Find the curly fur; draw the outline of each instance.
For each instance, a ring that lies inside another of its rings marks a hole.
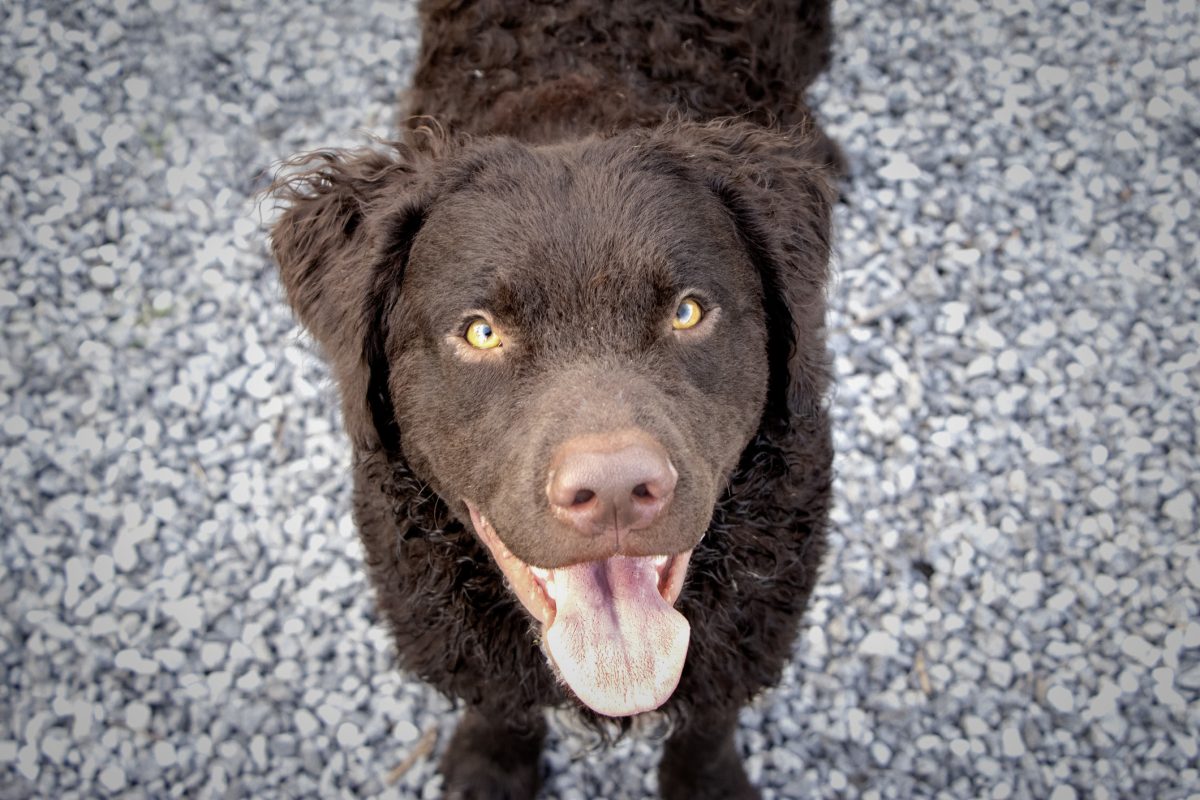
[[[452,747],[465,747],[487,719],[502,720],[536,752],[544,724],[536,709],[575,704],[550,673],[533,625],[483,545],[463,522],[398,422],[394,399],[402,387],[405,352],[390,327],[412,245],[437,200],[473,183],[489,163],[520,163],[539,142],[573,143],[598,159],[606,141],[622,143],[613,164],[675,176],[718,199],[758,275],[768,334],[767,392],[761,419],[716,504],[707,534],[696,548],[678,608],[692,625],[689,655],[678,687],[663,709],[677,726],[663,764],[664,793],[684,796],[680,762],[706,746],[727,772],[737,771],[730,737],[737,709],[782,674],[823,557],[830,495],[832,450],[825,400],[829,377],[823,329],[836,149],[812,121],[803,103],[803,90],[830,59],[828,2],[685,0],[516,4],[495,0],[427,0],[422,7],[425,36],[408,112],[419,116],[401,140],[350,151],[321,151],[293,160],[271,190],[287,206],[271,237],[290,305],[326,351],[341,392],[344,421],[354,447],[354,507],[380,615],[391,629],[403,667],[475,710]],[[613,721],[579,710],[599,730],[609,730]],[[734,781],[724,791],[748,797],[748,787]]]
[[[386,304],[366,273],[347,264],[342,278],[321,239],[371,238],[363,222],[379,204],[396,204],[384,190],[390,177],[403,176],[407,183],[437,183],[421,173],[429,157],[405,143],[387,144],[340,155],[321,151],[292,163],[307,169],[285,175],[275,192],[292,204],[273,235],[289,301],[325,348],[341,385],[347,427],[356,445],[355,508],[381,616],[389,622],[404,666],[447,693],[517,719],[530,707],[566,703],[531,632],[531,623],[478,540],[412,470],[404,456],[385,391],[389,369],[384,356],[386,333],[379,321]],[[761,426],[716,508],[709,532],[693,557],[687,589],[678,606],[692,622],[694,646],[678,690],[664,710],[671,714],[740,705],[779,676],[823,554],[823,527],[828,505],[831,451],[823,399],[829,378],[821,335],[831,193],[828,182],[808,182],[764,170],[782,147],[792,156],[812,139],[794,131],[790,138],[742,124],[724,122],[701,127],[683,122],[643,133],[645,144],[674,146],[673,134],[685,129],[691,158],[721,165],[706,181],[724,197],[769,287],[771,330],[771,387]],[[782,162],[808,177],[819,169],[814,162],[790,158]],[[388,253],[372,259],[392,270],[394,247],[375,243],[366,247]],[[777,231],[766,218],[791,215],[802,225]],[[772,191],[780,183],[809,188],[806,196]],[[367,302],[330,302],[330,288]],[[445,159],[454,146],[439,139],[434,146]],[[390,274],[375,284],[396,285]],[[493,609],[486,619],[479,618],[479,608]],[[448,170],[461,180],[462,166]],[[405,199],[418,216],[420,205]],[[494,692],[501,681],[511,689]]]
[[[577,132],[661,124],[666,109],[678,110],[691,119],[704,120],[735,114],[760,124],[787,127],[807,118],[802,92],[829,63],[831,38],[828,2],[781,2],[777,0],[637,0],[607,3],[582,0],[520,4],[497,0],[431,0],[422,5],[424,37],[409,110],[414,114],[431,114],[450,127],[485,134],[512,134],[532,142],[561,137],[567,124]]]

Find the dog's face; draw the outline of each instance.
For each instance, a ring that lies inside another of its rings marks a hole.
[[[746,142],[720,140],[730,129],[693,127],[713,136],[690,142],[680,127],[670,141],[627,135],[534,149],[504,140],[485,140],[423,164],[376,155],[341,156],[343,187],[331,182],[328,167],[297,195],[272,237],[290,300],[329,352],[342,387],[347,424],[357,446],[401,457],[485,543],[515,595],[539,623],[550,660],[578,697],[601,714],[626,715],[660,706],[675,688],[687,650],[689,625],[673,607],[683,585],[690,553],[703,536],[723,488],[772,401],[786,412],[805,309],[788,307],[800,291],[819,306],[829,203],[818,171],[789,153],[737,152]],[[807,246],[814,252],[796,254],[814,273],[787,276],[784,248]],[[777,219],[792,209],[775,196],[800,192],[808,219]],[[799,170],[808,176],[809,185],[782,184]]]
[[[757,427],[765,398],[768,368],[761,282],[718,198],[677,176],[656,173],[609,140],[550,151],[515,149],[480,166],[468,184],[435,200],[414,239],[401,290],[388,318],[394,406],[404,452],[418,473],[467,520],[467,502],[490,521],[503,544],[525,563],[549,569],[618,555],[672,555],[693,548],[705,529],[724,480]],[[576,490],[563,499],[547,488],[571,466],[601,474],[565,478]],[[623,478],[648,485],[639,501],[613,496]]]

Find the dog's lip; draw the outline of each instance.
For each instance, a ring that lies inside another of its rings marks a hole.
[[[488,520],[471,501],[463,499],[477,534],[487,547],[508,581],[515,595],[534,618],[547,630],[554,621],[556,611],[554,578],[555,568],[540,567],[526,563],[508,549]],[[651,561],[658,575],[658,592],[670,607],[674,605],[680,596],[693,548],[679,553],[641,557]]]

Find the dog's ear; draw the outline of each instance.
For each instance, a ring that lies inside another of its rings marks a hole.
[[[836,198],[835,183],[840,165],[837,149],[816,126],[780,132],[747,122],[723,121],[704,124],[679,123],[663,127],[653,135],[664,138],[693,177],[703,182],[725,207],[761,279],[768,334],[769,385],[764,420],[769,426],[813,423],[823,416],[823,405],[830,374],[825,349],[825,294],[830,272],[832,209]]]
[[[412,242],[425,218],[432,195],[429,178],[432,156],[403,144],[395,143],[362,149],[314,152],[291,160],[269,191],[285,208],[271,230],[271,245],[290,306],[320,345],[331,366],[341,391],[344,424],[356,447],[369,451],[383,447],[389,451],[398,447],[398,433],[388,391],[387,319],[398,292]]]

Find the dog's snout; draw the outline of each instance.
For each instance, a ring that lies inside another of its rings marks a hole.
[[[619,533],[648,528],[668,506],[676,485],[677,473],[662,445],[646,434],[630,432],[621,434],[580,436],[567,441],[559,447],[551,464],[547,493],[554,514],[584,534],[597,535],[615,531]]]

